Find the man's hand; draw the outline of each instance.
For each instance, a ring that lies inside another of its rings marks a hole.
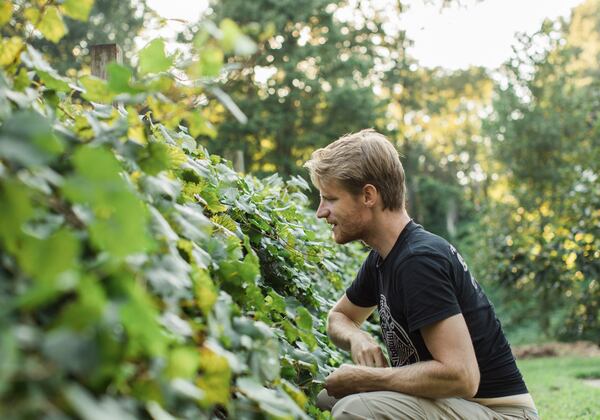
[[[374,367],[388,367],[389,365],[381,348],[370,335],[365,332],[361,331],[360,332],[352,336],[351,341],[351,348],[350,348],[352,359],[356,365]]]
[[[329,375],[325,380],[325,388],[328,394],[329,395],[338,399],[354,393],[360,392],[359,386],[361,382],[360,378],[361,368],[356,366],[346,364],[342,364],[339,368]]]

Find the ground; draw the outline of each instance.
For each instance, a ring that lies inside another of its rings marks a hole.
[[[540,344],[533,344],[513,347],[513,353],[517,360],[540,357],[567,356],[588,357],[592,357],[596,356],[600,357],[600,346],[594,343],[587,341],[579,341],[571,343],[565,343],[555,342]]]
[[[600,349],[597,345],[587,342],[577,342],[575,343],[551,343],[540,345],[532,345],[515,347],[514,352],[517,358],[518,365],[522,372],[528,387],[536,403],[541,418],[545,420],[558,420],[583,419],[596,420],[600,419],[600,389],[597,385],[600,381]]]

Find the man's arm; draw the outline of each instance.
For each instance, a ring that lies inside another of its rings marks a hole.
[[[376,367],[387,367],[388,363],[380,347],[371,335],[359,328],[374,310],[376,306],[366,308],[355,305],[344,294],[328,314],[327,331],[330,338],[338,347],[350,351],[353,361],[358,365]]]
[[[434,359],[398,368],[384,368],[344,365],[327,378],[325,387],[330,395],[339,398],[353,393],[385,390],[399,392],[411,395],[433,398],[458,397],[474,397],[479,385],[480,373],[470,335],[462,314],[458,314],[421,329],[422,336]]]

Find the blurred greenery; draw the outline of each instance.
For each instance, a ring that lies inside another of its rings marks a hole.
[[[598,118],[600,77],[596,67],[600,62],[600,2],[589,0],[576,9],[570,21],[545,22],[539,32],[531,36],[521,36],[514,58],[503,67],[503,77],[497,85],[492,114],[486,121],[484,130],[492,139],[492,157],[496,159],[502,171],[482,222],[488,227],[486,245],[481,259],[486,279],[498,288],[505,307],[511,318],[535,322],[540,333],[538,338],[560,337],[565,339],[584,338],[598,342],[600,335],[600,197],[597,186],[600,169],[600,122]],[[582,33],[590,28],[596,28],[583,38]]]
[[[591,420],[596,418],[600,412],[600,388],[583,383],[584,378],[600,378],[600,357],[555,357],[553,358],[546,358],[519,360],[518,365],[523,374],[529,389],[537,406],[540,418],[554,420],[585,419]]]

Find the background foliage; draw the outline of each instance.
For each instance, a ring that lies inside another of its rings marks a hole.
[[[486,124],[485,130],[493,139],[493,155],[503,172],[498,188],[506,188],[499,200],[491,202],[484,222],[490,226],[485,254],[487,278],[498,286],[504,295],[512,294],[510,314],[515,318],[534,320],[541,337],[584,338],[597,341],[600,333],[600,282],[600,213],[598,185],[600,154],[600,131],[597,65],[600,61],[599,49],[600,2],[588,1],[575,10],[570,22],[546,22],[539,32],[530,37],[522,36],[514,57],[503,69],[503,78],[499,81],[492,114]]]

